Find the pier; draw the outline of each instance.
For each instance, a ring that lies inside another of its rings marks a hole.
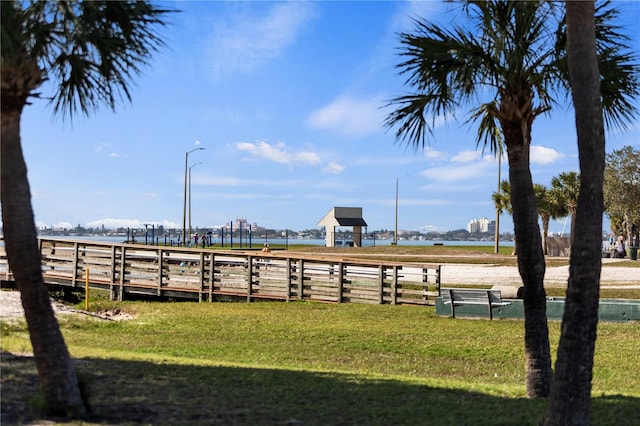
[[[267,253],[250,250],[225,250],[205,248],[187,248],[46,238],[39,238],[42,270],[45,283],[52,289],[84,291],[86,286],[109,291],[110,299],[120,301],[133,296],[144,296],[209,302],[227,300],[245,300],[249,302],[259,300],[305,300],[336,303],[408,304],[417,305],[433,305],[440,294],[440,265],[359,259],[278,251]],[[3,286],[10,285],[13,280],[4,251],[0,256],[0,278]]]

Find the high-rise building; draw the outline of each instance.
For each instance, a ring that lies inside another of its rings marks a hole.
[[[495,232],[496,224],[495,220],[490,220],[486,218],[479,219],[473,219],[467,223],[467,231],[470,233],[474,233]]]

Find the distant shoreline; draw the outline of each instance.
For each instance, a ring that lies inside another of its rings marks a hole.
[[[457,246],[492,246],[496,243],[494,241],[470,240],[421,240],[399,239],[397,244],[403,246],[430,246],[434,245]],[[294,238],[270,238],[266,240],[263,238],[252,238],[251,243],[257,247],[265,242],[280,244],[324,246],[326,241],[322,239]],[[78,240],[95,241],[115,243],[122,243],[127,236],[117,235],[48,235],[40,237],[67,240]],[[391,245],[392,240],[387,239],[362,239],[362,247]],[[504,241],[500,240],[499,245],[513,247],[515,242],[507,240]],[[235,237],[233,238],[234,246],[240,246],[240,239]],[[249,241],[246,237],[242,239],[242,246],[249,246]],[[137,236],[137,243],[144,243],[144,236],[141,237]],[[164,237],[157,237],[158,242],[164,243]],[[229,240],[225,238],[225,245],[229,245]],[[215,244],[219,244],[218,240]]]

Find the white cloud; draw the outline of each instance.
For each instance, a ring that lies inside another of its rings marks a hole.
[[[241,179],[229,176],[199,176],[191,182],[203,186],[231,187],[248,186],[287,187],[297,187],[304,183],[298,180],[253,179]],[[200,198],[207,197],[201,194]]]
[[[479,151],[475,151],[465,150],[467,151],[462,151],[452,157],[452,161],[454,162],[467,163],[473,161],[475,161],[481,158],[481,154]]]
[[[380,107],[382,100],[375,97],[363,99],[358,99],[345,96],[340,96],[327,105],[311,113],[307,120],[308,124],[316,129],[331,130],[346,136],[353,137],[360,137],[372,134],[380,130],[380,123],[382,123],[384,118]]]
[[[294,165],[299,163],[312,165],[320,163],[321,159],[317,153],[309,151],[303,151],[295,153],[288,150],[286,144],[279,142],[274,145],[262,141],[256,143],[238,142],[236,145],[237,149],[248,153],[253,157],[267,160],[283,164]]]
[[[253,16],[239,12],[226,22],[221,20],[216,24],[215,33],[210,43],[210,47],[214,77],[218,78],[235,72],[250,73],[261,67],[281,54],[286,48],[294,43],[298,34],[315,15],[313,3],[301,2],[275,3],[266,13]]]
[[[426,158],[432,160],[438,160],[443,159],[447,157],[447,153],[443,151],[437,151],[430,147],[428,147],[423,151]]]
[[[425,225],[418,228],[419,231],[427,233],[430,232],[445,232],[448,230],[447,229],[441,226],[435,225]]]
[[[533,164],[548,164],[553,163],[563,157],[564,155],[553,149],[535,145],[531,145],[530,150],[530,162]]]
[[[455,181],[449,181],[449,183],[444,183],[440,181],[436,183],[432,183],[425,185],[421,186],[417,189],[429,193],[446,193],[448,194],[455,193],[472,191],[476,191],[484,188],[483,183],[475,182],[470,182],[462,183]]]
[[[475,163],[466,163],[461,166],[449,166],[435,167],[424,170],[419,173],[422,176],[431,180],[441,182],[467,181],[485,173],[488,168],[487,163],[481,162]]]
[[[95,151],[100,153],[106,151],[110,151],[112,147],[111,143],[106,142],[102,142],[94,145],[94,149]],[[108,156],[112,158],[120,158],[121,154],[117,152],[113,151],[109,152]]]
[[[109,150],[107,149],[111,148],[111,144],[106,142],[102,142],[94,145],[94,150],[98,152],[102,152],[104,150]]]
[[[383,166],[387,167],[392,166],[402,166],[423,160],[417,156],[392,157],[386,156],[382,156],[374,157],[363,153],[352,160],[351,164],[355,166]]]
[[[411,1],[400,3],[403,7],[399,8],[397,13],[392,18],[391,23],[391,27],[393,34],[401,32],[413,32],[415,29],[415,25],[412,19],[419,18],[431,18],[437,14],[443,7],[442,2],[415,0]]]
[[[401,198],[398,203],[399,205],[404,206],[426,206],[447,205],[452,204],[452,200],[442,199],[403,199]]]
[[[165,219],[161,221],[143,221],[136,219],[127,219],[107,218],[96,220],[87,223],[86,226],[93,228],[99,228],[103,226],[108,229],[125,228],[144,228],[144,224],[159,226],[160,225],[170,229],[182,227],[178,224]]]
[[[345,167],[344,166],[334,162],[330,162],[321,170],[325,173],[332,174],[339,174],[343,171]]]
[[[234,186],[239,186],[248,184],[248,182],[235,177],[225,176],[220,176],[206,177],[200,176],[192,180],[192,183],[200,185],[215,186],[229,187]]]

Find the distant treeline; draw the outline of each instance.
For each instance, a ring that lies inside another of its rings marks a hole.
[[[103,227],[92,228],[79,226],[69,229],[61,229],[47,228],[39,229],[39,236],[46,236],[118,235],[142,238],[146,235],[152,234],[156,237],[177,237],[181,235],[181,229],[168,229],[161,225],[150,225],[140,228],[129,228],[123,227],[115,229],[107,229]],[[444,232],[437,232],[433,231],[427,232],[399,230],[398,237],[405,239],[438,240],[492,240],[496,237],[493,232],[485,232],[471,233],[464,229],[460,229]],[[234,236],[251,234],[255,238],[267,237],[272,238],[302,238],[323,239],[325,235],[325,229],[307,229],[299,231],[288,229],[268,229],[260,228],[253,230],[246,228],[233,230]],[[362,238],[369,239],[393,239],[394,231],[389,229],[369,230],[364,229]],[[207,228],[197,227],[192,229],[192,233],[209,234],[220,238],[223,231],[227,237],[230,231],[219,228]],[[351,229],[343,229],[337,228],[335,238],[347,240],[351,239],[353,234]],[[513,240],[514,236],[511,232],[500,233],[500,239],[504,241]]]

